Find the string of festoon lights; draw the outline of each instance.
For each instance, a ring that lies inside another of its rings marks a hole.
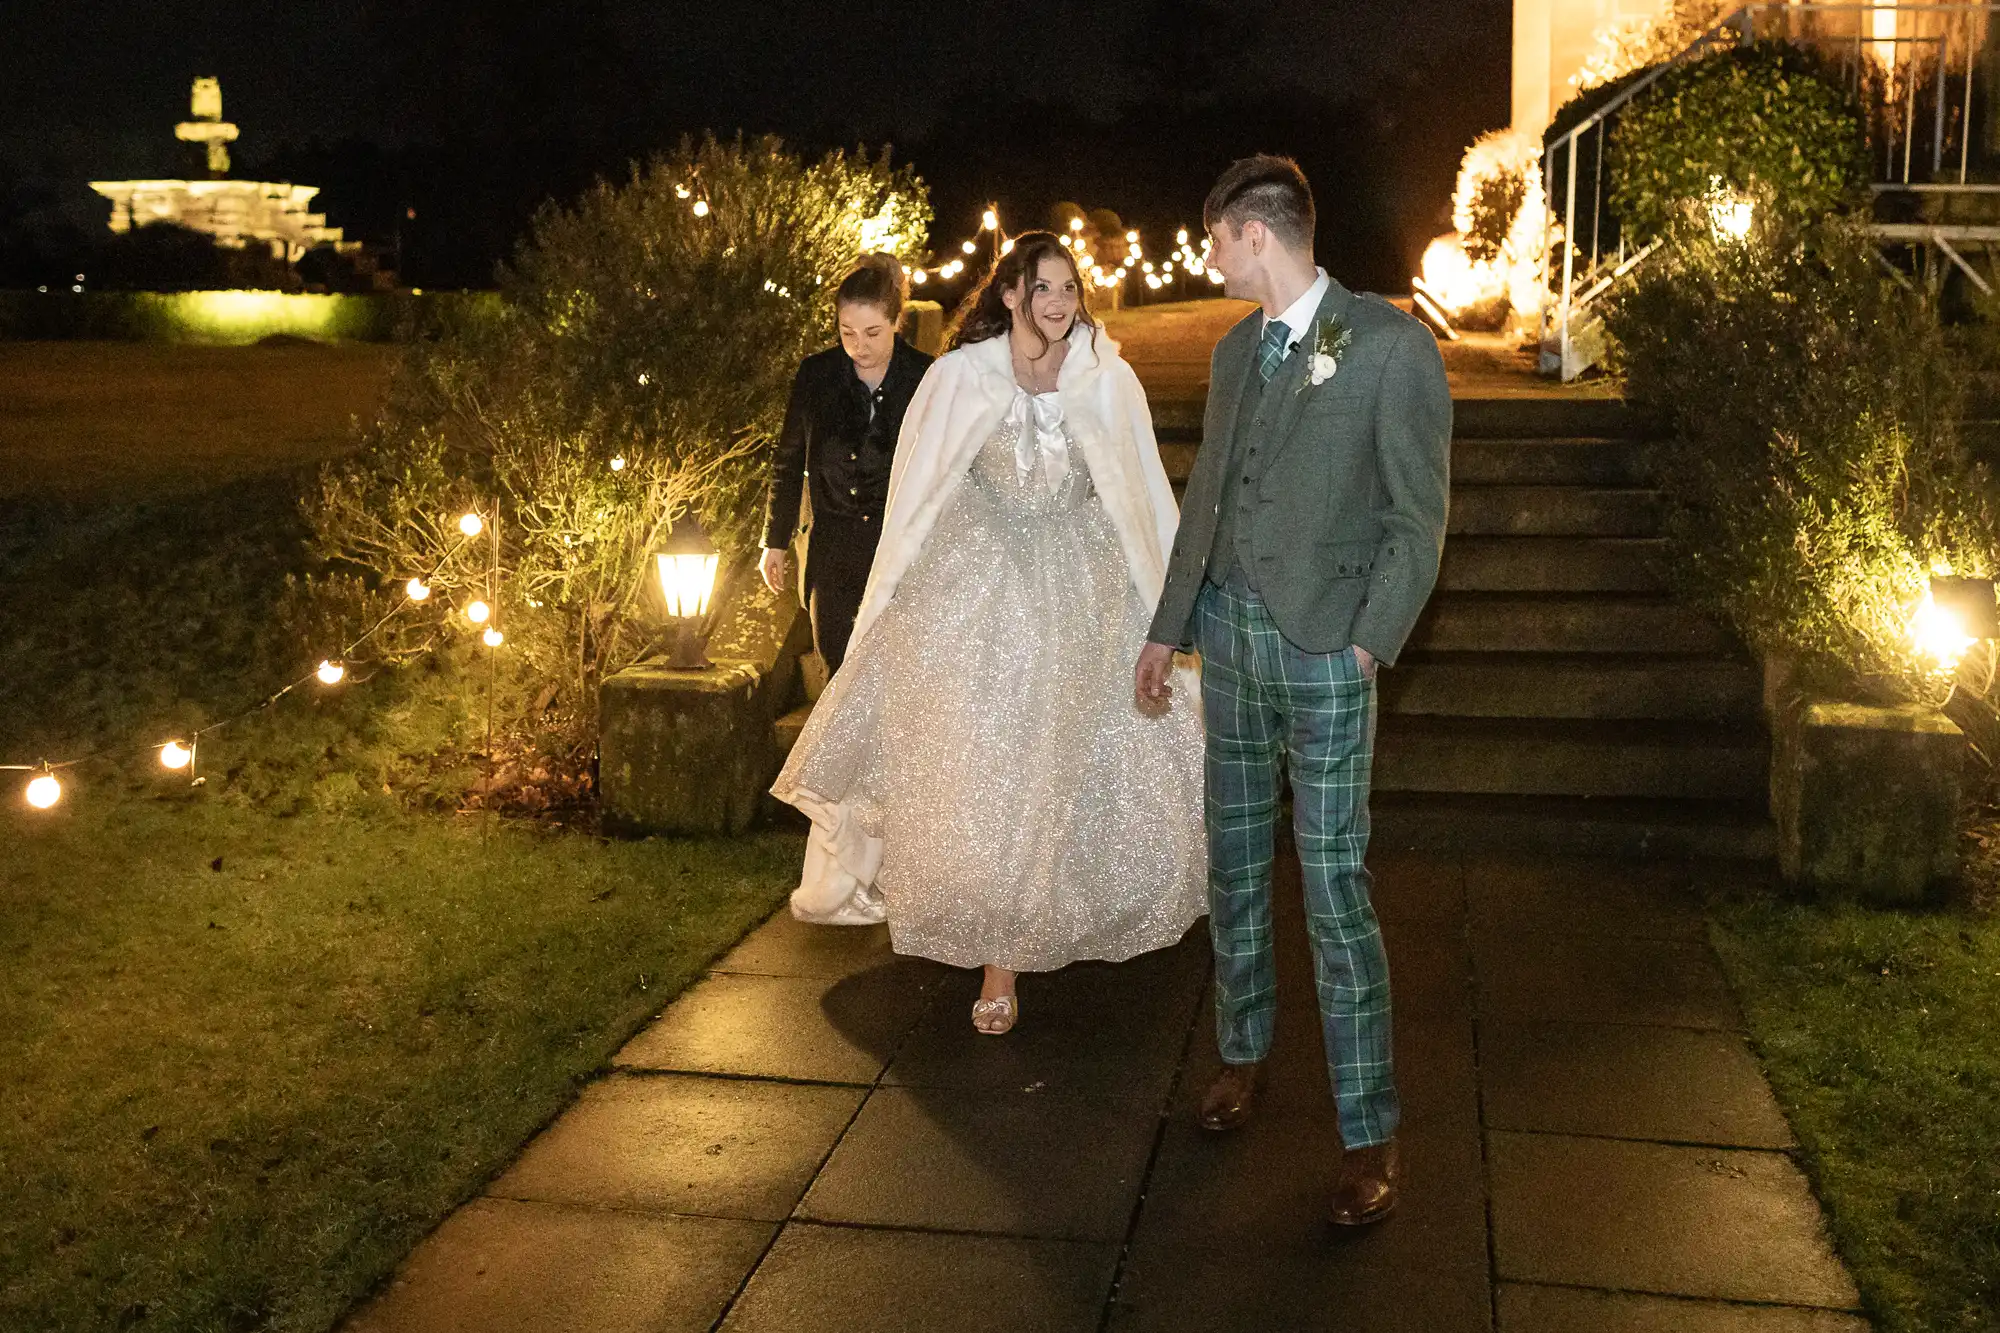
[[[156,743],[107,747],[61,761],[39,760],[32,764],[0,763],[0,771],[31,773],[23,794],[29,808],[48,811],[66,795],[61,775],[88,763],[152,752],[163,769],[187,776],[195,786],[206,781],[195,772],[203,739],[265,710],[302,687],[314,682],[328,691],[349,680],[349,665],[357,653],[401,612],[431,599],[435,577],[469,544],[484,534],[489,538],[490,557],[482,594],[466,602],[458,611],[470,625],[481,630],[481,640],[488,649],[498,649],[506,639],[496,619],[500,576],[498,523],[472,509],[456,520],[460,535],[425,572],[411,576],[403,586],[402,596],[364,631],[337,652],[321,659],[317,666],[234,715]]]
[[[1072,217],[1059,240],[1074,256],[1079,268],[1095,287],[1110,289],[1132,278],[1143,282],[1149,290],[1160,291],[1174,286],[1177,276],[1191,280],[1205,278],[1211,286],[1221,286],[1224,278],[1207,264],[1212,244],[1205,236],[1197,250],[1186,227],[1177,229],[1172,256],[1157,264],[1146,256],[1144,242],[1139,229],[1128,229],[1123,236],[1123,258],[1108,261],[1092,252],[1090,239],[1084,235],[1087,225],[1083,217]],[[997,205],[990,205],[983,211],[979,233],[960,242],[953,257],[938,265],[910,269],[911,282],[921,287],[933,279],[947,283],[965,274],[968,261],[980,253],[982,238],[991,235],[995,258],[1012,252],[1014,242],[1006,236]]]

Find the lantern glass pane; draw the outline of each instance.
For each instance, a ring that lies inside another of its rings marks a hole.
[[[661,554],[656,557],[658,572],[668,615],[679,618],[697,617],[706,614],[718,565],[718,555],[714,553],[673,555]]]

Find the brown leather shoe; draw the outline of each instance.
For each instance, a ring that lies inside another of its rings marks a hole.
[[[1250,1118],[1262,1076],[1262,1067],[1260,1062],[1240,1065],[1225,1064],[1203,1098],[1198,1119],[1202,1128],[1215,1132],[1229,1131],[1239,1127]]]
[[[1343,1155],[1340,1173],[1333,1194],[1329,1218],[1335,1225],[1355,1227],[1372,1224],[1388,1216],[1396,1208],[1401,1171],[1397,1142],[1392,1139],[1383,1144],[1347,1151]]]

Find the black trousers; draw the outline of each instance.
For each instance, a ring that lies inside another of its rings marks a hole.
[[[808,603],[816,650],[833,673],[842,664],[864,593],[879,534],[879,518],[868,521],[816,518],[810,531],[806,568]]]

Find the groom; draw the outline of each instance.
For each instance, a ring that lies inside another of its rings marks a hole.
[[[1313,263],[1314,203],[1302,171],[1289,159],[1260,155],[1234,163],[1209,192],[1203,215],[1227,294],[1260,304],[1214,350],[1202,445],[1189,480],[1162,597],[1136,670],[1140,706],[1157,708],[1166,697],[1174,651],[1200,651],[1206,727],[1206,814],[1221,1073],[1204,1098],[1199,1122],[1211,1131],[1233,1130],[1250,1118],[1273,1033],[1276,1006],[1271,887],[1279,766],[1287,768],[1326,1050],[1344,1149],[1329,1214],[1337,1225],[1368,1225],[1397,1204],[1399,1105],[1392,1065],[1388,969],[1365,866],[1377,668],[1394,663],[1436,581],[1443,541],[1452,407],[1442,360],[1429,331],[1379,298],[1350,293]]]

